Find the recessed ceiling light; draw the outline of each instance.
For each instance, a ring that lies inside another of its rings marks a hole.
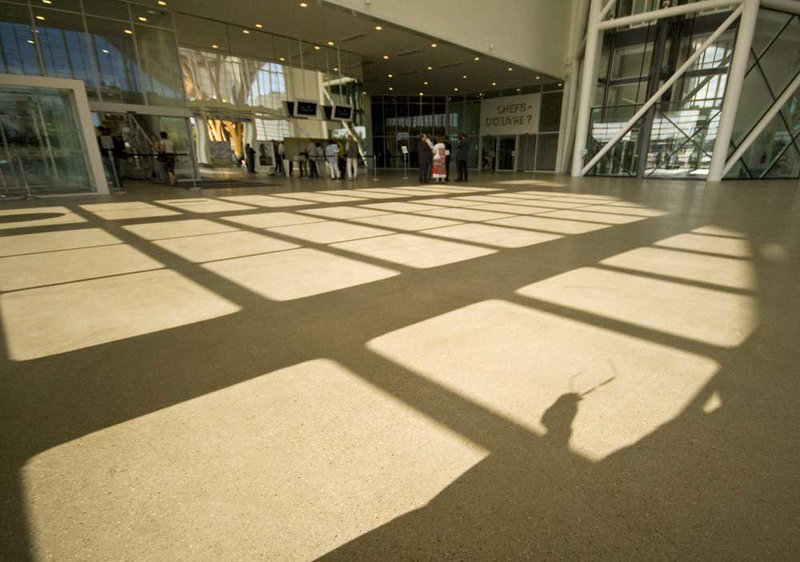
[[[332,46],[334,46],[334,42],[333,41],[329,41],[328,40],[327,45]]]
[[[436,43],[432,43],[431,46],[432,48],[436,48],[438,45]]]
[[[389,73],[391,74],[387,74],[388,79],[389,78],[393,78],[393,74]]]
[[[430,70],[428,71],[432,70],[432,66],[427,66],[427,70]]]
[[[425,94],[422,92],[420,92],[419,95],[422,96]]]
[[[365,95],[368,93],[366,91],[362,91],[362,94]]]
[[[214,49],[218,49],[218,45],[216,44],[212,44],[212,48]]]
[[[302,2],[298,5],[302,8],[307,8],[308,6],[309,5],[305,2]]]
[[[424,85],[428,85],[428,81],[424,81]]]
[[[133,34],[133,31],[129,29],[125,29],[124,32],[126,34]]]
[[[250,34],[250,31],[246,29],[244,29],[242,30],[243,34]]]
[[[559,88],[560,87],[563,86],[563,83],[558,83]]]
[[[389,58],[389,56],[387,55],[383,55],[383,59],[386,60],[390,59]]]
[[[467,78],[467,75],[463,75],[462,78],[465,79]]]
[[[157,4],[161,6],[165,6],[168,4],[163,0],[158,0],[157,3]]]
[[[222,98],[222,102],[225,103],[227,103],[227,100],[224,98]]]
[[[540,76],[536,76],[536,80],[540,80]]]
[[[263,25],[261,23],[257,23],[256,22],[255,27],[259,29],[263,28]]]
[[[48,5],[52,4],[52,0],[42,0],[43,3]]]
[[[481,58],[477,56],[475,57],[474,58],[475,61],[479,61],[480,59]]]
[[[314,48],[315,50],[319,50],[322,48],[319,46],[315,45]]]
[[[455,92],[458,92],[458,88],[456,86],[454,89]]]
[[[517,93],[518,92],[521,92],[521,88],[516,88]]]
[[[29,40],[31,39],[27,40],[27,43],[31,44],[35,44],[35,41],[33,40]]]
[[[389,87],[388,89],[389,91],[393,91],[393,87]]]
[[[148,21],[146,17],[140,16],[139,15],[138,20],[142,22],[146,22]]]
[[[111,52],[107,49],[102,49],[102,52],[106,54],[108,54]]]
[[[377,31],[381,31],[383,29],[382,26],[378,25],[373,28]]]
[[[37,20],[44,21],[45,19],[45,17],[40,15],[37,15],[36,18]]]
[[[492,86],[496,86],[496,82],[492,82]]]
[[[280,57],[279,59],[281,62],[285,62],[286,59],[284,57]]]
[[[508,67],[508,71],[510,72],[514,70],[513,69],[512,67]]]
[[[338,72],[339,68],[338,67],[334,67],[333,70]]]

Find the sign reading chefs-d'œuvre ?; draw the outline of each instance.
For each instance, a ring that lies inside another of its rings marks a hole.
[[[540,107],[540,93],[485,99],[481,101],[481,112],[480,135],[501,135],[536,134],[538,130]]]

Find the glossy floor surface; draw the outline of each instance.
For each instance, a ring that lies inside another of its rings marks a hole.
[[[212,560],[610,558],[794,559],[800,547],[799,439],[800,191],[796,182],[703,183],[569,178],[559,176],[485,175],[466,183],[420,185],[396,175],[348,182],[271,180],[272,186],[190,191],[134,185],[125,194],[0,203],[0,442],[0,542],[5,560]]]

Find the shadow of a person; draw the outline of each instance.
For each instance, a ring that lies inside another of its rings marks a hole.
[[[551,444],[567,447],[569,440],[572,435],[572,424],[578,412],[578,404],[582,398],[579,394],[572,392],[560,396],[542,415],[541,422],[547,430],[545,437]]]

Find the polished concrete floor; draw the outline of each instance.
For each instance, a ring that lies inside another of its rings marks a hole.
[[[0,203],[0,442],[0,559],[62,560],[561,559],[796,559],[800,546],[800,407],[800,192],[797,182],[731,182],[716,186],[699,182],[587,179],[509,174],[477,176],[468,183],[421,186],[393,175],[348,182],[270,179],[271,186],[190,191],[134,184],[125,194]]]

